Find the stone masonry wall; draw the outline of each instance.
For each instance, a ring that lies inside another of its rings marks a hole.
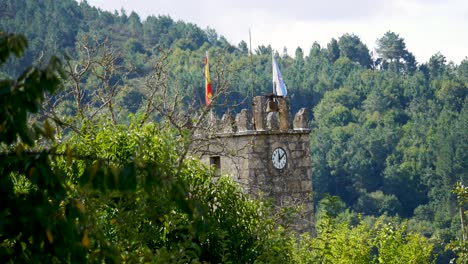
[[[301,218],[296,221],[293,228],[301,232],[314,232],[313,215],[312,184],[312,168],[310,156],[309,136],[310,132],[308,128],[307,111],[303,108],[296,114],[293,123],[289,117],[289,104],[285,98],[277,98],[280,108],[278,112],[265,113],[264,108],[266,98],[254,97],[254,106],[253,121],[246,109],[241,111],[232,123],[232,117],[224,116],[221,121],[222,126],[219,133],[215,133],[209,137],[211,141],[221,142],[224,144],[209,144],[206,153],[212,153],[208,155],[201,155],[203,163],[210,164],[210,158],[219,157],[220,163],[220,173],[229,175],[243,187],[244,191],[254,197],[262,196],[272,199],[278,205],[304,205],[305,211]],[[272,151],[278,147],[284,148],[288,160],[286,165],[281,171],[273,167],[272,160]]]

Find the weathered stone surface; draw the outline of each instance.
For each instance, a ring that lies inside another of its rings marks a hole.
[[[279,129],[282,131],[287,131],[289,128],[290,119],[289,116],[289,101],[285,98],[278,98],[279,110]]]
[[[268,112],[266,126],[268,130],[277,130],[279,129],[279,125],[278,114],[277,112],[270,112],[269,114]]]
[[[298,130],[309,129],[308,120],[308,116],[307,109],[305,108],[301,108],[296,114],[293,123],[293,129]]]
[[[215,112],[211,111],[208,116],[208,125],[210,129],[217,129],[220,121],[218,117]]]
[[[253,113],[254,119],[253,117],[254,122],[254,126],[255,130],[257,130],[261,131],[266,129],[265,124],[265,113],[263,109],[264,109],[264,98],[260,96],[256,96],[253,100]]]
[[[310,181],[301,181],[301,191],[308,192],[308,191],[312,191],[312,182]]]
[[[231,113],[230,112],[226,112],[222,117],[221,121],[223,133],[231,133],[236,132],[236,126],[235,121]]]
[[[262,173],[260,173],[257,177],[257,183],[261,185],[263,185],[266,181],[266,175]]]
[[[265,166],[264,162],[266,161],[255,159],[251,159],[249,166],[252,169],[260,169],[265,167]]]
[[[280,184],[283,179],[280,177],[272,177],[272,182],[278,185]]]
[[[236,115],[236,122],[237,128],[239,132],[243,132],[248,131],[252,129],[249,113],[247,110],[248,109],[242,109],[240,113]]]
[[[301,190],[301,182],[296,180],[292,181],[288,181],[290,182],[288,183],[286,189],[291,192],[300,192]]]
[[[296,150],[296,145],[298,145],[294,142],[292,142],[288,144],[288,148],[292,151]]]
[[[304,194],[300,192],[295,192],[291,194],[292,197],[298,200],[300,200],[304,198]]]
[[[282,192],[283,190],[284,192],[284,186],[276,185],[274,187],[273,185],[273,190],[275,194],[273,198],[277,198],[276,195],[277,194]]]
[[[300,150],[294,150],[296,151],[292,151],[292,158],[295,159],[299,159],[305,156],[305,155],[304,151]]]

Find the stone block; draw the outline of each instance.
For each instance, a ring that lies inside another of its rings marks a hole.
[[[249,163],[249,168],[252,169],[264,168],[265,167],[263,163],[265,162],[263,160],[255,159],[251,159]]]
[[[299,160],[304,158],[305,156],[305,155],[304,151],[300,150],[294,150],[296,151],[292,151],[291,155],[293,159],[295,159]]]
[[[296,199],[299,200],[303,198],[304,198],[304,194],[300,192],[293,192],[295,193],[291,193],[291,196]]]
[[[302,182],[298,181],[293,180],[295,181],[290,180],[292,181],[288,181],[287,186],[287,190],[290,192],[300,192],[301,190],[301,183]]]
[[[264,185],[266,182],[266,175],[263,173],[259,173],[257,176],[257,183],[260,185]]]
[[[293,142],[289,142],[288,147],[290,151],[292,151],[296,150],[297,144],[298,143]]]
[[[306,192],[311,192],[312,190],[312,182],[310,181],[301,181],[301,191]]]
[[[275,193],[279,193],[283,191],[284,191],[284,187],[282,186],[276,185],[274,186],[273,187],[273,192]]]

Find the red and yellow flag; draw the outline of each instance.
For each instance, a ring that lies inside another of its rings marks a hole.
[[[210,77],[209,69],[208,52],[206,52],[205,61],[205,98],[206,106],[209,106],[211,103],[212,93],[212,89]]]

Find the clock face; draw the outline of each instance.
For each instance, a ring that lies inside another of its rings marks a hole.
[[[276,169],[282,169],[286,166],[287,160],[287,156],[285,150],[281,148],[277,148],[273,151],[272,156],[272,160],[273,164]]]

